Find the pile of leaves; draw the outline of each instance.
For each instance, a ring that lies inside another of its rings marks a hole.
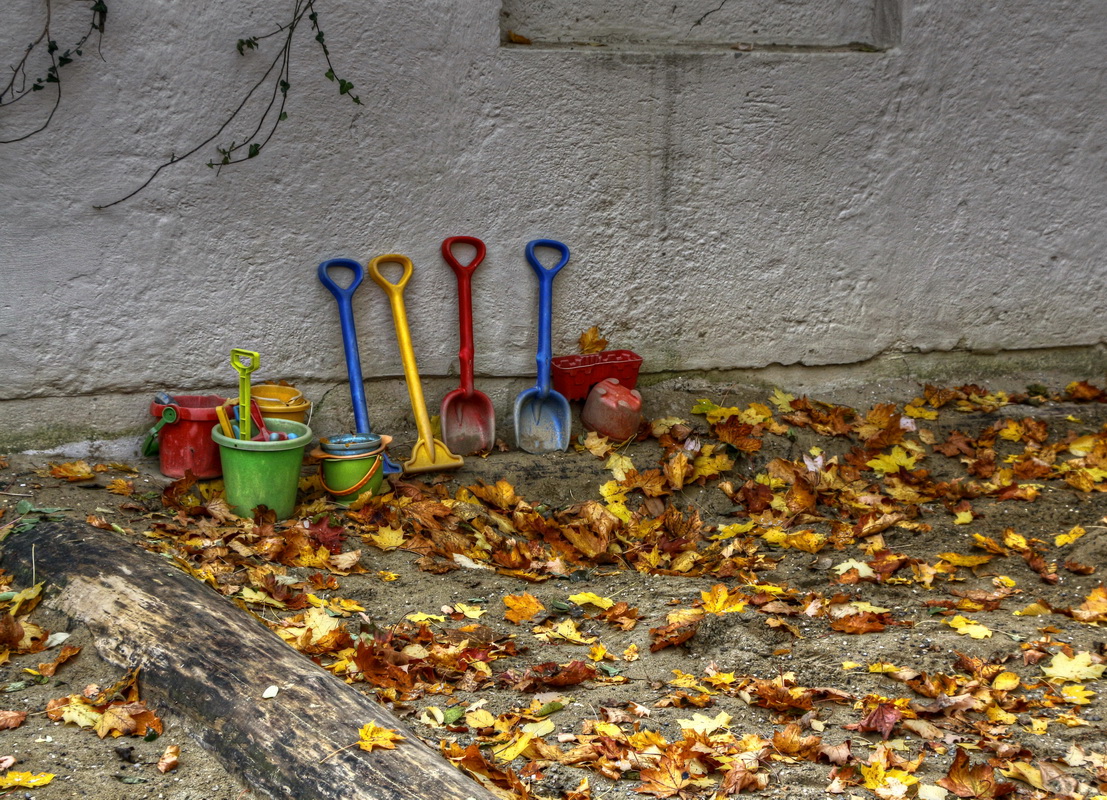
[[[707,399],[694,403],[689,417],[647,420],[633,442],[618,443],[590,433],[575,444],[579,459],[597,459],[595,494],[579,502],[523,497],[507,480],[453,484],[450,476],[392,481],[389,491],[341,509],[328,500],[316,476],[301,479],[301,503],[292,520],[280,523],[263,510],[251,521],[231,515],[218,482],[175,481],[156,499],[137,492],[124,464],[106,489],[126,497],[129,527],[92,515],[88,523],[124,533],[238,603],[316,663],[414,719],[449,759],[501,797],[600,798],[611,781],[628,781],[635,792],[656,797],[722,797],[771,789],[793,775],[832,794],[903,798],[1101,798],[1107,796],[1107,763],[1098,690],[1107,662],[1099,626],[1107,622],[1107,590],[1097,576],[1099,566],[1068,555],[1107,530],[1090,522],[1107,510],[1107,429],[1087,430],[1076,416],[1041,412],[1107,402],[1107,392],[1076,382],[1055,395],[1038,386],[1015,396],[977,386],[932,387],[901,407],[887,402],[862,410],[775,392],[764,401],[728,407]],[[777,638],[776,657],[812,642],[840,665],[841,683],[811,687],[791,668],[755,676],[712,662],[702,670],[636,679],[630,669],[675,648],[689,650],[728,618]],[[368,551],[405,554],[425,574],[495,574],[519,587],[494,601],[478,598],[384,620],[344,593],[351,581],[391,583],[396,573],[369,567]],[[896,659],[859,659],[861,638],[924,625],[953,641],[984,642],[998,632],[1011,642],[977,656],[946,646],[942,670],[915,668],[904,649]],[[702,590],[674,600],[666,613],[592,591],[565,592],[557,587],[629,574],[696,581]],[[1088,523],[1052,532],[980,524],[996,510],[1058,498],[1085,497]],[[616,693],[623,687],[639,696],[596,705],[576,730],[555,722],[579,692]],[[772,579],[799,561],[826,577],[822,587]],[[1035,739],[1057,730],[1075,731],[1065,752],[1044,752]],[[77,462],[52,467],[55,478],[82,480],[96,468]],[[914,545],[944,530],[949,549],[927,554]],[[561,661],[533,657],[547,645],[554,653],[577,647],[580,656]],[[506,692],[519,700],[490,709],[488,697]],[[685,714],[654,723],[658,709]]]

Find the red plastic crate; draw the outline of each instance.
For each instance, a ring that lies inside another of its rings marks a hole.
[[[551,373],[554,390],[571,400],[585,399],[594,385],[607,378],[617,378],[622,386],[634,389],[643,358],[630,350],[612,350],[594,354],[563,356],[556,356],[551,359]]]

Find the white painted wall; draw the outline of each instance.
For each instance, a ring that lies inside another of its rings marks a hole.
[[[46,132],[0,150],[0,428],[34,427],[33,398],[135,394],[137,408],[153,389],[232,386],[227,354],[233,345],[261,351],[264,374],[300,381],[340,382],[345,376],[335,305],[313,272],[323,258],[404,252],[417,266],[406,297],[419,366],[425,376],[456,374],[455,280],[437,253],[444,236],[469,233],[487,241],[489,257],[475,276],[477,369],[489,377],[533,375],[537,292],[522,249],[532,237],[554,237],[568,244],[574,256],[555,284],[554,352],[574,352],[578,333],[597,323],[614,346],[638,351],[647,371],[854,363],[895,352],[1068,347],[1103,343],[1107,308],[1106,15],[1097,1],[904,2],[899,44],[886,52],[734,49],[697,31],[690,41],[645,15],[621,33],[605,27],[610,46],[501,45],[501,0],[317,2],[337,72],[354,82],[362,107],[338,97],[307,30],[300,31],[288,121],[255,162],[218,173],[203,166],[213,148],[168,169],[143,193],[119,207],[94,210],[140,184],[160,162],[209,136],[267,64],[274,47],[239,58],[234,40],[271,29],[292,2],[244,0],[218,4],[112,0],[101,60],[91,53],[66,69],[63,102]],[[366,378],[402,375],[384,294],[367,280],[355,300]],[[8,64],[35,31],[43,0],[8,0],[0,6],[0,55]],[[42,97],[0,110],[0,139],[20,134],[49,111]],[[219,141],[243,137],[244,124]],[[793,0],[798,19],[811,8]],[[900,0],[879,0],[894,13]]]

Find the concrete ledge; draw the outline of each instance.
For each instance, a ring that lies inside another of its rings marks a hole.
[[[891,353],[853,364],[817,366],[771,364],[763,367],[725,370],[641,373],[639,383],[647,416],[688,411],[660,408],[653,401],[669,389],[710,392],[760,391],[777,387],[830,400],[861,405],[883,399],[910,399],[922,383],[946,384],[978,383],[1009,391],[1020,391],[1033,382],[1058,390],[1072,380],[1085,380],[1102,385],[1107,378],[1107,347],[1094,346],[980,353],[967,352]],[[61,454],[127,458],[137,454],[142,436],[155,422],[147,412],[153,391],[139,393],[111,393],[92,396],[44,397],[0,401],[0,452],[56,449]],[[415,440],[415,426],[403,378],[396,377],[366,382],[366,393],[373,430],[394,435],[401,450]],[[347,383],[289,379],[314,403],[310,425],[317,436],[355,430]],[[513,446],[511,420],[515,395],[534,384],[534,377],[478,378],[478,387],[492,398],[497,417],[497,436]],[[437,414],[442,397],[459,384],[456,376],[423,378],[423,389],[430,415]],[[189,387],[186,393],[235,395],[237,390],[228,386]]]

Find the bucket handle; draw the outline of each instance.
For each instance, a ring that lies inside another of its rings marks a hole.
[[[364,477],[353,486],[344,490],[339,490],[333,489],[326,484],[322,461],[319,466],[319,473],[321,484],[326,491],[331,494],[340,497],[356,493],[360,491],[373,477],[381,467],[383,461],[379,457],[375,459],[373,464]]]

